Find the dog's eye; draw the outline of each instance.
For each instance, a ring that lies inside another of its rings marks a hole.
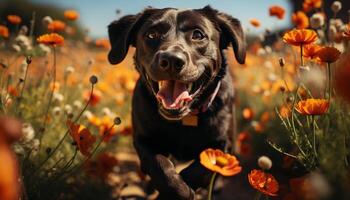
[[[151,40],[159,38],[159,34],[155,31],[150,31],[146,33],[146,37]]]
[[[192,40],[202,40],[206,37],[205,36],[201,31],[197,29],[198,30],[194,30],[192,36]]]

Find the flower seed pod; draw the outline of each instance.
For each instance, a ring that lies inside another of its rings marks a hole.
[[[258,163],[259,167],[263,169],[263,170],[267,170],[271,169],[272,165],[272,162],[270,158],[266,156],[261,156],[260,158],[259,156]]]
[[[285,59],[282,57],[279,58],[279,63],[280,67],[284,67],[285,65]]]
[[[121,124],[121,119],[118,117],[117,116],[114,120],[114,124],[117,125]]]
[[[98,81],[98,80],[97,76],[93,75],[92,75],[89,80],[90,80],[91,85],[92,84],[96,84]]]
[[[342,6],[341,2],[338,1],[334,1],[332,5],[331,6],[332,11],[335,13],[337,13],[341,10]]]

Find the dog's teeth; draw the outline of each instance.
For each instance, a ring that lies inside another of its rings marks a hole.
[[[162,86],[162,81],[160,81],[158,82],[159,90]]]
[[[180,107],[183,107],[184,106],[186,102],[183,100],[181,100],[180,105]]]

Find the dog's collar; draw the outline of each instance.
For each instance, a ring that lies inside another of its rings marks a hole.
[[[218,92],[221,85],[221,81],[220,80],[217,84],[215,89],[211,95],[207,98],[203,104],[202,104],[197,108],[193,109],[193,111],[189,114],[187,116],[183,117],[181,121],[183,126],[191,126],[195,127],[198,126],[198,114],[202,112],[203,113],[208,110],[217,95]]]
[[[191,113],[192,115],[196,115],[202,112],[202,113],[208,110],[208,109],[212,104],[218,92],[221,85],[221,81],[219,81],[216,85],[216,86],[212,94],[205,100],[203,104],[199,105],[199,107],[195,108]]]

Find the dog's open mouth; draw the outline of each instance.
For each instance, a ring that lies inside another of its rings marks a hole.
[[[151,86],[154,92],[159,104],[159,108],[160,114],[164,117],[169,120],[179,120],[191,112],[191,106],[194,99],[201,90],[202,89],[202,85],[198,83],[200,81],[196,81],[191,83],[185,83],[175,80],[169,80],[155,81],[151,80]]]

